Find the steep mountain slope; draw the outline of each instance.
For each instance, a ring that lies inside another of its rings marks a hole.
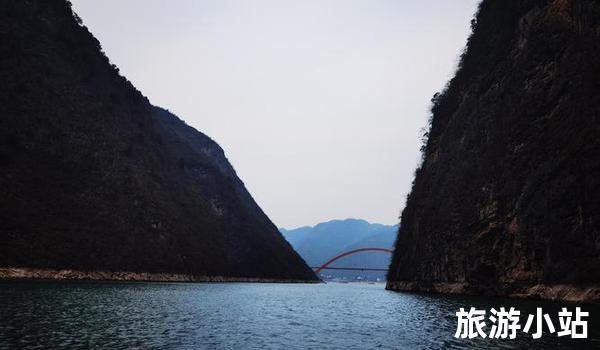
[[[279,229],[284,236],[309,265],[315,267],[320,266],[338,254],[358,248],[371,247],[392,248],[398,231],[398,225],[384,225],[356,219],[347,219],[345,220],[333,220],[318,224],[313,227],[303,227],[291,230]],[[378,252],[365,252],[356,255],[352,255],[335,262],[332,266],[354,267],[387,268],[390,262],[390,255]],[[333,278],[341,278],[354,279],[359,276],[370,279],[385,278],[385,272],[373,271],[360,271],[326,270],[321,274]]]
[[[432,122],[421,168],[417,170],[415,181],[401,218],[402,234],[398,238],[387,287],[391,289],[535,296],[579,300],[599,299],[600,263],[600,59],[600,2],[588,0],[546,0],[502,1],[484,0],[473,23],[473,31],[457,72],[445,91],[433,98]]]
[[[0,158],[0,267],[16,267],[94,271],[127,271],[241,278],[316,280],[316,276],[293,250],[254,201],[216,143],[165,110],[155,107],[123,77],[102,52],[99,43],[82,25],[67,1],[15,1],[2,1],[0,8]]]

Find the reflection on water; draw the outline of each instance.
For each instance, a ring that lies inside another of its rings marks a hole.
[[[493,298],[408,294],[385,291],[383,284],[236,284],[198,284],[4,281],[0,283],[0,349],[26,348],[31,349],[64,348],[217,349],[282,348],[349,349],[382,348],[386,349],[545,348],[600,349],[600,308],[585,304],[582,309],[589,312],[588,329],[590,340],[559,338],[554,334],[545,334],[541,339],[533,340],[530,335],[519,332],[517,340],[462,340],[453,338],[456,327],[455,313],[460,307],[486,309],[513,306],[521,310],[521,325],[525,324],[526,314],[534,314],[536,306],[551,314],[558,329],[557,313],[562,305],[574,310],[574,305]]]

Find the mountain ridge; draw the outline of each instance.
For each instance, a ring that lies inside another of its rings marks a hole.
[[[283,235],[311,267],[318,267],[338,254],[360,248],[392,248],[398,231],[398,225],[386,225],[375,223],[371,223],[361,219],[346,219],[340,220],[336,219],[310,226],[305,226],[290,230],[281,230]],[[387,269],[389,264],[390,256],[377,252],[366,252],[349,256],[335,263],[331,267],[361,267]],[[325,270],[320,274],[330,279],[340,278],[353,280],[357,278],[375,280],[385,278],[385,272],[361,271]]]
[[[600,202],[599,163],[600,155],[599,86],[600,64],[597,58],[600,53],[600,7],[597,1],[579,0],[547,0],[503,1],[483,0],[472,23],[472,32],[456,73],[443,91],[433,96],[431,125],[423,149],[423,162],[416,172],[412,188],[401,217],[402,233],[398,238],[387,284],[388,290],[429,291],[572,300],[600,300]]]
[[[0,56],[3,60],[0,73],[4,83],[0,91],[0,161],[2,194],[0,198],[0,234],[4,242],[0,247],[0,266],[4,268],[22,268],[58,271],[89,271],[121,272],[199,276],[222,276],[239,279],[292,280],[316,281],[317,277],[284,239],[245,188],[219,145],[166,110],[152,105],[118,70],[104,54],[99,43],[73,12],[68,1],[10,1],[0,4]]]

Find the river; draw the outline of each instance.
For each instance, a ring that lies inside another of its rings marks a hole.
[[[0,349],[117,348],[162,349],[364,349],[374,348],[387,349],[555,348],[600,349],[600,308],[592,305],[583,305],[583,310],[588,312],[588,340],[572,339],[545,333],[541,339],[532,339],[530,334],[519,332],[517,339],[454,339],[457,322],[455,314],[460,307],[486,309],[489,314],[490,307],[513,306],[521,311],[522,315],[534,314],[537,306],[550,314],[558,329],[557,311],[564,305],[574,312],[574,305],[557,303],[495,298],[413,294],[386,291],[383,284],[352,283],[304,284],[278,284],[222,283],[218,284],[166,283],[63,282],[41,281],[2,281],[0,285]],[[525,324],[526,316],[521,316],[521,323]]]

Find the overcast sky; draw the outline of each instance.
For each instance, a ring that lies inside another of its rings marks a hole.
[[[100,42],[111,61],[153,104],[166,108],[219,143],[251,194],[278,227],[291,228],[351,217],[388,224],[397,224],[419,158],[420,128],[425,127],[431,95],[442,88],[451,77],[470,31],[470,21],[476,9],[478,0],[254,0],[102,0],[72,0],[75,11]]]

